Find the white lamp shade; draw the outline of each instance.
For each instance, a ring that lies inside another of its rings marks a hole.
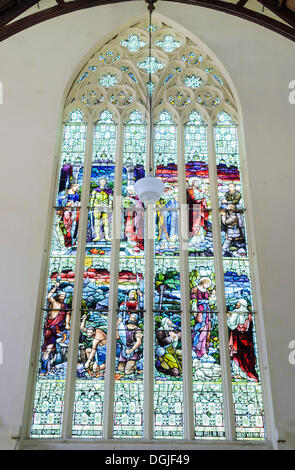
[[[134,186],[134,189],[139,198],[143,202],[157,202],[164,191],[164,183],[160,179],[149,174],[144,178],[137,181]]]

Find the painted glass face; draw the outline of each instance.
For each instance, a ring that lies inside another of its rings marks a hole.
[[[73,438],[104,438],[111,435],[116,439],[145,438],[145,420],[153,426],[153,439],[184,439],[187,415],[186,386],[190,383],[192,396],[190,417],[195,439],[226,439],[226,389],[232,389],[234,423],[237,439],[266,439],[256,332],[257,326],[247,234],[246,200],[244,194],[237,125],[234,120],[234,105],[223,77],[207,55],[188,38],[157,20],[150,29],[144,21],[116,36],[96,52],[80,72],[67,99],[68,115],[63,127],[48,267],[40,320],[41,332],[31,430],[30,436],[36,438],[59,438],[69,434],[69,421]],[[142,202],[135,191],[135,183],[150,171],[164,183],[164,192],[152,207]],[[149,134],[147,102],[151,97],[155,108],[151,140]],[[230,360],[231,387],[224,383],[225,348]],[[149,57],[147,33],[152,30],[152,53]],[[70,355],[71,338],[76,342],[76,359]],[[145,416],[146,403],[153,404],[153,416]],[[74,407],[69,411],[65,401],[70,396]],[[222,334],[228,330],[228,345]],[[190,373],[186,367],[188,359],[192,366]],[[152,356],[153,366],[146,370]],[[151,156],[147,154],[152,143]]]

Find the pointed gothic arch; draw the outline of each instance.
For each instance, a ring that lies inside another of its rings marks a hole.
[[[265,417],[263,398],[259,324],[248,230],[247,198],[242,182],[243,176],[238,130],[239,112],[234,90],[216,60],[204,45],[160,15],[153,14],[152,59],[148,57],[148,20],[144,16],[113,35],[91,53],[76,77],[65,99],[58,171],[53,205],[47,268],[41,288],[42,293],[37,318],[39,337],[34,340],[41,346],[37,352],[32,380],[35,392],[34,400],[28,400],[25,438],[128,439],[229,440],[266,441],[270,426]],[[133,185],[145,172],[149,140],[147,103],[150,92],[154,98],[154,171],[165,183],[166,193],[154,207],[143,205],[134,194]],[[149,70],[152,74],[152,83],[148,82]]]

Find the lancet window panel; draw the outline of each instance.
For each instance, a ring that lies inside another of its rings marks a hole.
[[[253,288],[255,277],[250,256],[246,191],[243,185],[243,170],[241,161],[237,109],[228,83],[208,53],[188,36],[173,29],[155,13],[153,17],[151,55],[148,46],[148,21],[145,17],[98,48],[79,73],[66,99],[55,194],[52,209],[48,263],[38,314],[39,344],[28,408],[27,437],[59,439],[153,439],[186,441],[209,440],[264,440],[268,438],[264,407],[261,360],[259,353],[259,320]],[[151,171],[164,183],[164,192],[154,205],[143,203],[135,192],[134,184]],[[148,104],[152,95],[153,116],[149,115]],[[147,157],[151,149],[152,165]]]

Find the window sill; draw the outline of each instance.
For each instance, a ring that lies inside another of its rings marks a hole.
[[[123,440],[75,439],[26,439],[17,447],[22,450],[112,450],[128,450],[132,449],[131,452],[138,450],[171,450],[175,451],[190,450],[255,450],[273,450],[273,444],[269,441],[259,441],[255,440],[239,441],[232,442],[224,440],[217,441],[207,440],[200,441],[168,440],[156,440],[150,441],[142,440]]]

